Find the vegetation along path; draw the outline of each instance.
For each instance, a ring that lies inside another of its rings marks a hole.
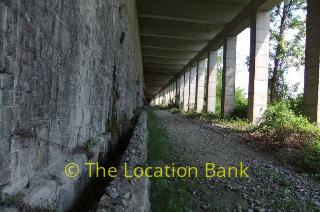
[[[194,166],[199,167],[199,176],[191,178],[153,178],[151,182],[151,197],[152,211],[279,211],[320,211],[320,184],[304,174],[298,174],[290,167],[279,164],[272,156],[259,153],[249,148],[242,142],[243,138],[230,130],[191,119],[179,114],[172,114],[164,110],[149,110],[148,117],[149,139],[149,163],[153,165],[158,164],[167,164],[177,166]],[[205,178],[205,166],[206,162],[213,162],[218,166],[239,166],[240,162],[249,167],[248,172],[249,178],[238,178],[234,177],[228,178]]]

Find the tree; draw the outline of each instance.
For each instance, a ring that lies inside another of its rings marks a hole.
[[[271,30],[270,42],[271,46],[270,59],[269,75],[270,97],[270,101],[273,102],[282,99],[288,95],[289,89],[287,82],[285,81],[284,74],[291,68],[298,70],[304,65],[304,44],[306,31],[305,22],[305,18],[306,4],[305,0],[285,0],[274,8],[274,9],[271,13]]]

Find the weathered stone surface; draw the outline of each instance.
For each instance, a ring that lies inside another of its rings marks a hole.
[[[25,203],[34,206],[51,206],[64,210],[68,208],[86,181],[85,177],[70,179],[66,178],[63,172],[66,162],[74,162],[80,164],[88,159],[85,153],[77,151],[91,137],[99,138],[98,143],[92,150],[93,154],[92,160],[96,160],[99,154],[106,154],[116,142],[118,132],[124,132],[127,124],[136,114],[136,109],[143,105],[143,87],[141,58],[135,1],[123,0],[94,1],[78,0],[67,1],[17,0],[0,0],[0,148],[0,193],[3,198],[4,193],[12,195],[21,194]],[[63,199],[68,197],[68,203]]]

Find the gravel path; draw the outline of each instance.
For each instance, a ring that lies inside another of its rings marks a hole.
[[[166,128],[169,138],[171,147],[170,151],[179,164],[190,165],[195,165],[204,171],[204,166],[206,162],[213,162],[219,166],[238,165],[241,161],[245,165],[250,167],[248,173],[250,178],[208,178],[202,177],[196,178],[197,188],[186,189],[193,194],[194,200],[201,204],[201,210],[206,211],[311,211],[320,211],[320,184],[307,176],[307,175],[295,173],[289,166],[282,165],[270,156],[254,151],[247,147],[243,142],[243,138],[230,130],[198,121],[176,114],[174,115],[166,111],[157,110],[156,113],[159,118],[160,124]]]

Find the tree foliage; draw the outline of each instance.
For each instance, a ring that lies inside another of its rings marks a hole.
[[[288,71],[294,69],[299,70],[304,64],[304,46],[306,30],[305,23],[306,4],[305,0],[285,0],[276,6],[271,13],[271,23],[270,42],[271,46],[269,71],[270,99],[271,102],[283,99],[284,97],[288,96],[290,89],[284,77]]]

